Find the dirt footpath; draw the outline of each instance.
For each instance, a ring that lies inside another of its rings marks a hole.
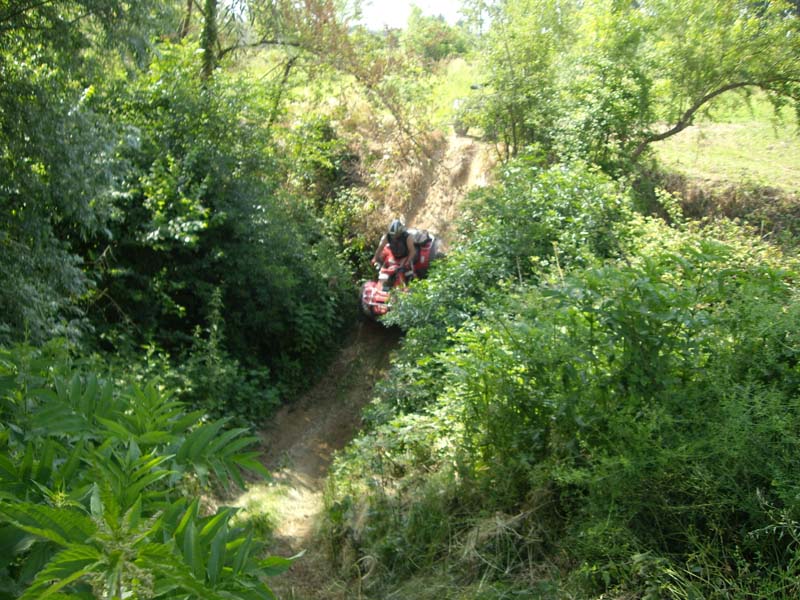
[[[400,340],[400,332],[370,321],[364,321],[359,324],[326,374],[306,395],[293,404],[284,406],[261,434],[267,467],[273,475],[273,482],[254,486],[235,503],[247,509],[249,505],[254,514],[266,511],[276,523],[271,553],[287,557],[306,550],[304,557],[295,564],[289,573],[269,580],[269,584],[281,600],[303,600],[337,598],[334,577],[314,540],[314,526],[323,507],[323,492],[326,475],[335,453],[355,437],[360,425],[363,406],[370,401],[375,383],[383,377],[388,367],[390,354]]]

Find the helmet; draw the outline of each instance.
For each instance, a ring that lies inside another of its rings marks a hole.
[[[402,220],[398,219],[394,219],[390,224],[388,228],[388,232],[389,236],[395,236],[403,233],[406,229],[405,225]]]

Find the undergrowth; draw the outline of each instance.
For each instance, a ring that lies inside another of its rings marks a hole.
[[[670,598],[797,597],[800,571],[800,508],[796,461],[800,446],[800,337],[796,262],[730,221],[701,226],[683,219],[677,206],[669,206],[673,225],[633,214],[629,190],[580,165],[539,171],[516,163],[507,170],[499,186],[480,192],[463,219],[464,239],[443,264],[401,300],[390,320],[408,327],[402,351],[366,416],[370,427],[336,462],[326,496],[326,534],[332,557],[374,597],[415,594],[451,598],[559,597]],[[453,583],[446,593],[424,583],[442,574]]]

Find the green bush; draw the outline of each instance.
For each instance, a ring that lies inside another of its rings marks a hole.
[[[700,227],[634,218],[606,179],[577,169],[539,173],[519,172],[515,184],[487,190],[471,213],[466,243],[399,304],[409,330],[391,382],[385,385],[371,411],[373,431],[337,464],[330,502],[364,507],[355,521],[341,520],[337,532],[350,532],[358,552],[379,558],[390,579],[428,573],[444,564],[470,581],[501,580],[513,585],[541,573],[563,594],[655,597],[791,597],[797,594],[800,507],[795,462],[800,446],[800,359],[797,263],[731,224]],[[492,256],[494,272],[452,286],[470,286],[468,295],[447,295],[447,277],[475,266],[476,256]],[[418,515],[437,515],[434,489],[447,501],[448,526],[414,522]],[[374,473],[382,473],[378,482],[358,474],[358,466]],[[405,527],[411,521],[421,536],[413,537]],[[447,543],[435,531],[447,531]]]
[[[66,348],[53,343],[39,350],[23,346],[0,350],[0,557],[0,592],[4,597],[39,598],[50,596],[80,598],[140,596],[166,598],[273,598],[262,577],[286,569],[292,560],[275,557],[259,559],[259,546],[249,524],[237,522],[235,508],[223,507],[211,513],[199,499],[214,486],[244,485],[242,469],[266,474],[255,453],[247,450],[258,440],[242,428],[225,429],[225,421],[206,420],[200,412],[190,413],[156,385],[128,386],[73,367]]]
[[[111,235],[100,247],[85,249],[93,258],[104,247],[98,294],[91,313],[105,350],[120,352],[152,344],[183,363],[182,369],[195,379],[187,397],[218,414],[222,408],[250,418],[262,417],[281,395],[297,391],[306,378],[300,374],[322,368],[350,314],[344,308],[352,302],[349,270],[337,255],[338,249],[315,216],[315,202],[326,202],[342,178],[332,162],[347,154],[324,123],[310,122],[286,139],[311,142],[283,154],[267,125],[274,104],[268,94],[238,78],[221,72],[209,81],[200,76],[200,57],[189,43],[180,46],[163,44],[149,71],[108,97],[96,99],[99,108],[116,113],[128,132],[118,146],[118,160],[127,167],[119,182],[119,199],[110,225]],[[209,336],[195,333],[217,327],[220,331],[215,348],[202,348]],[[214,367],[217,378],[203,375],[205,365]]]

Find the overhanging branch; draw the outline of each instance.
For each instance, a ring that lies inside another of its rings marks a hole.
[[[267,39],[265,38],[252,43],[238,44],[224,48],[220,52],[220,58],[230,53],[238,50],[247,49],[258,48],[266,46],[285,46],[302,49],[308,49],[299,42],[276,39]]]
[[[779,79],[781,80],[757,81],[744,81],[727,84],[705,95],[699,99],[688,109],[681,116],[675,125],[666,131],[648,136],[637,145],[632,154],[632,159],[635,161],[642,154],[649,144],[666,139],[682,131],[686,128],[691,125],[695,114],[707,103],[716,97],[726,92],[745,87],[757,87],[768,91],[774,83],[786,83],[794,81],[790,79]]]

